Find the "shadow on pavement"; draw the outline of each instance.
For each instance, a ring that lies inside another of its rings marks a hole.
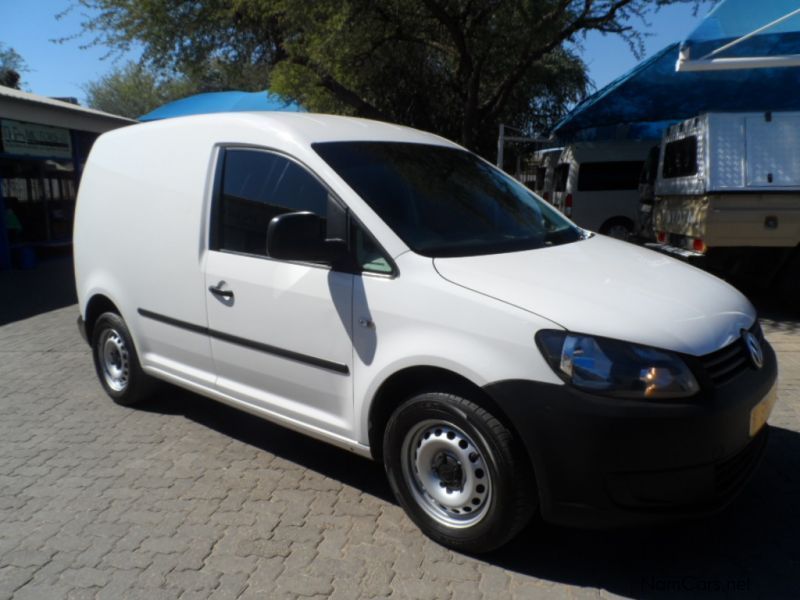
[[[218,402],[172,386],[165,386],[164,391],[147,404],[136,409],[168,414],[178,414],[232,438],[339,481],[344,484],[361,490],[385,501],[395,502],[381,465],[307,436],[274,424]]]
[[[771,329],[784,332],[795,332],[800,331],[800,299],[787,296],[769,294],[762,292],[752,294],[748,296],[751,300],[757,309],[760,319],[767,321]]]
[[[547,580],[581,586],[598,587],[620,595],[644,598],[681,596],[700,597],[751,595],[773,598],[796,598],[800,589],[800,472],[800,433],[773,427],[765,457],[759,469],[740,497],[722,513],[713,517],[661,527],[611,531],[580,531],[534,523],[507,546],[482,559],[501,567]]]
[[[70,305],[77,302],[72,256],[58,256],[41,260],[35,269],[23,270],[0,271],[0,326]]]
[[[559,583],[604,589],[620,595],[644,598],[681,596],[708,597],[751,595],[775,598],[796,597],[800,586],[800,454],[800,433],[773,427],[764,460],[742,495],[727,509],[717,516],[660,527],[607,531],[588,531],[551,526],[536,519],[506,547],[477,559],[508,570]],[[388,502],[395,502],[380,465],[203,397],[170,386],[143,409],[168,414],[179,414],[221,433],[344,483]]]

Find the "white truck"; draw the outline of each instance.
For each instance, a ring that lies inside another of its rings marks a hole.
[[[659,250],[704,264],[708,269],[730,277],[752,280],[755,275],[761,284],[796,286],[800,237],[800,112],[755,113],[707,113],[671,126],[665,133],[662,143],[653,211],[653,225]]]

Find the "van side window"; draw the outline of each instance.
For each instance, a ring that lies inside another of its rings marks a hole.
[[[555,186],[555,191],[564,191],[566,190],[570,167],[570,163],[561,163],[556,167],[554,172]]]
[[[266,256],[266,235],[268,224],[273,217],[288,212],[309,211],[327,218],[328,191],[317,179],[296,163],[280,155],[258,150],[233,149],[225,151],[221,194],[217,211],[212,220],[212,227],[216,227],[218,249]]]
[[[351,246],[353,249],[358,266],[365,272],[385,274],[391,274],[394,269],[379,247],[369,235],[356,223],[352,220],[351,230],[352,239]]]
[[[578,191],[598,191],[631,190],[638,189],[640,175],[644,165],[644,161],[610,161],[608,162],[585,162],[580,164],[578,175]]]
[[[683,139],[674,141],[667,143],[665,147],[663,173],[663,178],[673,178],[691,176],[697,175],[698,170],[697,159],[698,145],[697,136],[690,136]]]

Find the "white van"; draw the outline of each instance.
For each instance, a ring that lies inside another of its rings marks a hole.
[[[775,400],[776,357],[762,335],[751,303],[723,281],[667,256],[582,230],[493,165],[443,138],[404,127],[358,119],[310,114],[238,113],[179,118],[128,127],[102,135],[91,150],[80,187],[74,236],[80,326],[92,347],[98,377],[107,394],[124,406],[144,402],[158,379],[178,385],[383,463],[397,500],[428,536],[450,547],[473,552],[490,550],[511,539],[538,509],[548,522],[593,526],[645,522],[706,513],[724,506],[744,485],[764,448],[767,418]]]
[[[609,141],[605,142],[582,142],[567,146],[561,155],[555,172],[553,202],[556,207],[581,227],[620,239],[628,239],[634,232],[639,210],[639,179],[652,143],[644,141]]]

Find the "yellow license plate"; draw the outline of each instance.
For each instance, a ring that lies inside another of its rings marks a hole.
[[[749,433],[751,437],[755,436],[763,427],[766,423],[777,400],[777,381],[766,396],[751,410],[750,419],[750,429]]]

